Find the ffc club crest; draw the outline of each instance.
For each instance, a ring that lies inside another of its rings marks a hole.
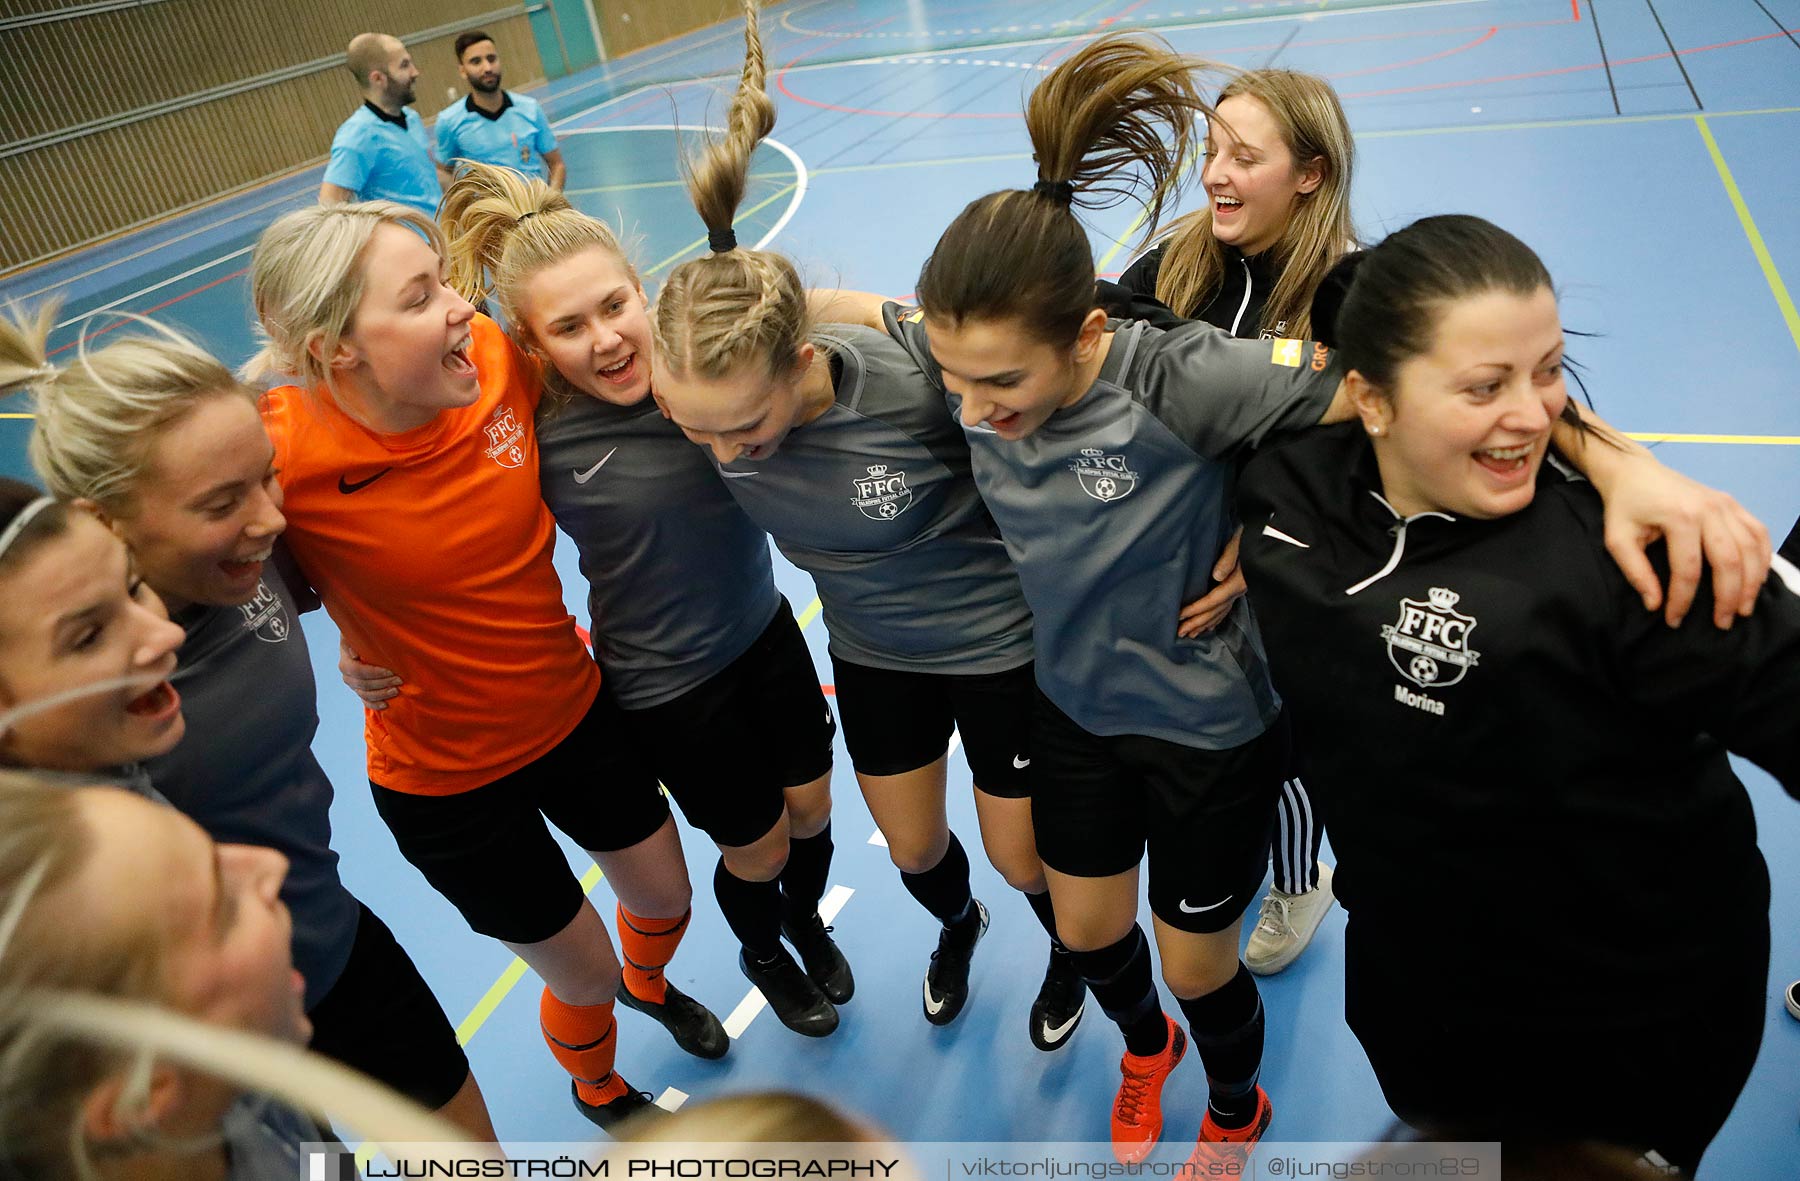
[[[1083,448],[1070,465],[1070,470],[1074,471],[1084,492],[1091,497],[1102,502],[1111,502],[1128,496],[1136,486],[1139,477],[1129,466],[1125,456],[1106,454],[1099,448]]]
[[[1455,609],[1460,595],[1447,588],[1432,587],[1425,602],[1402,597],[1399,618],[1394,624],[1383,626],[1381,635],[1387,644],[1390,661],[1401,674],[1421,687],[1438,688],[1458,683],[1478,661],[1479,653],[1469,646],[1470,636],[1478,620]]]
[[[912,504],[913,494],[907,485],[905,471],[891,472],[887,465],[875,464],[867,467],[865,476],[853,479],[855,491],[852,502],[867,518],[884,521],[895,519]]]
[[[288,636],[291,626],[285,607],[281,599],[271,591],[264,582],[259,582],[255,595],[249,602],[239,605],[242,628],[253,631],[259,640],[272,643],[284,642]]]
[[[520,468],[525,463],[524,432],[512,408],[500,405],[484,428],[489,444],[484,453],[501,466],[507,468]]]

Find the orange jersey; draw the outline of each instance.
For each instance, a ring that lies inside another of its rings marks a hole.
[[[491,782],[539,758],[572,731],[598,693],[600,673],[578,637],[553,566],[554,522],[540,495],[533,419],[542,388],[532,365],[491,319],[476,317],[470,354],[479,374],[480,398],[468,407],[445,411],[423,428],[383,435],[353,422],[323,393],[286,385],[267,394],[262,416],[274,442],[288,521],[286,542],[353,650],[366,662],[393,669],[405,682],[385,711],[365,711],[368,775],[392,790],[423,795],[453,795]]]

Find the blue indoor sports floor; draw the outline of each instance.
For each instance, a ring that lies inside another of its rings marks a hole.
[[[1035,179],[1018,111],[1027,88],[1084,37],[1113,28],[1152,27],[1178,48],[1242,66],[1274,64],[1325,73],[1337,86],[1359,138],[1354,209],[1369,239],[1429,212],[1468,211],[1496,219],[1540,250],[1561,288],[1596,405],[1616,425],[1659,440],[1664,461],[1733,492],[1782,535],[1800,510],[1800,318],[1783,278],[1800,272],[1800,0],[1400,0],[1388,3],[1047,0],[1041,3],[800,0],[769,7],[763,21],[780,123],[759,158],[740,233],[789,252],[811,282],[906,295],[940,229],[972,197]],[[621,1069],[666,1102],[756,1087],[796,1087],[841,1101],[910,1140],[1105,1140],[1121,1039],[1097,1011],[1058,1055],[1041,1055],[1026,1041],[1026,1013],[1042,971],[1043,938],[1027,909],[984,864],[975,873],[995,922],[977,957],[972,1005],[953,1027],[931,1028],[920,1015],[919,982],[935,933],[886,860],[840,751],[831,905],[860,986],[835,1037],[806,1041],[755,1009],[706,885],[715,853],[690,833],[696,916],[670,977],[731,1021],[738,1042],[720,1063],[685,1057],[645,1017],[621,1012]],[[321,687],[319,754],[341,790],[334,815],[346,880],[392,924],[461,1028],[502,1136],[516,1140],[591,1140],[536,1032],[536,985],[500,946],[475,936],[397,855],[364,790],[359,707],[334,673],[335,630],[321,614],[307,620]],[[539,91],[563,135],[571,195],[583,208],[623,225],[651,290],[667,267],[703,248],[704,232],[677,185],[676,130],[720,119],[742,47],[738,24],[723,24],[640,52]],[[151,313],[192,330],[234,362],[253,349],[243,271],[259,228],[317,192],[317,167],[7,281],[5,296],[66,299],[64,320],[98,308]],[[1304,1141],[1378,1138],[1392,1120],[1341,1014],[1342,911],[1334,912],[1303,959],[1262,986],[1269,1012],[1265,1082],[1277,1107],[1271,1139]],[[1704,1170],[1719,1179],[1800,1176],[1800,1025],[1782,1011],[1779,988],[1800,973],[1800,810],[1756,769],[1746,767],[1774,880],[1774,966],[1762,1060]],[[1168,1089],[1168,1142],[1192,1138],[1205,1100],[1196,1062],[1179,1070]],[[1131,256],[1132,208],[1090,219],[1101,271],[1117,272]],[[0,423],[0,471],[21,472],[29,406]],[[952,820],[977,848],[967,768],[952,760]],[[1603,930],[1610,916],[1572,896],[1542,921]],[[814,600],[804,575],[782,566],[783,586],[799,610]],[[581,582],[569,552],[559,557],[570,608],[581,616]],[[823,630],[806,609],[807,635],[823,665]],[[65,323],[55,344],[70,348],[78,326]],[[593,892],[604,914],[613,907],[604,881]]]

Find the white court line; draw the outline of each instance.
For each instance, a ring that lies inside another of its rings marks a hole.
[[[115,299],[55,325],[59,329],[72,325],[87,317],[102,313],[210,269],[220,264],[252,252],[256,248],[253,244],[220,256],[200,265]],[[785,155],[796,169],[795,193],[783,215],[756,245],[754,249],[763,249],[790,221],[807,193],[809,176],[803,161],[793,149],[773,138],[763,141]],[[631,125],[627,126],[577,129],[564,134],[591,134],[620,131],[657,130],[684,130],[674,125]],[[692,130],[722,131],[716,127],[697,125]]]
[[[900,58],[928,56],[934,53],[957,53],[956,48],[941,50],[918,50],[844,61],[787,67],[783,72],[794,73],[889,61]],[[1374,9],[1341,9],[1305,14],[1302,19],[1312,20],[1317,18],[1406,9],[1479,3],[1485,0],[1415,0],[1411,2]],[[552,126],[559,126],[650,90],[685,84],[687,80],[671,80],[670,82],[647,84],[555,121]],[[203,265],[153,285],[94,310],[104,311],[247,252],[251,247],[218,257]],[[1211,21],[1159,26],[1157,32],[1172,32],[1297,18],[1293,13],[1280,16],[1255,16],[1226,21]],[[790,220],[806,190],[805,170],[797,155],[785,145],[771,139],[766,141],[792,159],[801,175],[795,200],[772,232],[757,246],[758,250]],[[1068,35],[1051,37],[986,43],[981,47],[985,50],[1057,43],[1073,39]],[[581,134],[605,131],[638,129],[634,127],[569,129],[562,134]],[[56,326],[66,327],[72,320]],[[1091,37],[1099,34],[1078,34]]]
[[[121,264],[137,260],[185,240],[211,231],[230,222],[295,199],[311,191],[313,187],[309,181],[306,186],[248,207],[130,254],[32,291],[13,297],[22,300],[29,300],[43,294],[93,276]],[[269,186],[277,185],[287,178],[283,177],[263,183]],[[230,200],[230,194],[216,200]]]
[[[753,987],[742,1001],[737,1005],[723,1023],[724,1028],[730,1038],[737,1040],[765,1007],[767,1003],[760,991]],[[854,889],[841,885],[836,885],[829,890],[821,902],[818,911],[820,918],[829,925],[854,893]]]
[[[868,840],[868,844],[883,848],[889,848],[888,840],[878,828]],[[955,752],[961,742],[960,730],[955,730],[947,748],[946,757]]]
[[[54,327],[58,329],[73,325],[81,320],[109,310],[149,293],[212,268],[221,263],[251,252],[256,248],[253,244],[219,257],[186,271],[99,306],[89,311],[58,323]]]
[[[679,1110],[690,1097],[688,1093],[674,1087],[668,1087],[654,1101],[655,1105],[664,1110],[672,1113]]]
[[[793,164],[795,171],[794,194],[786,210],[771,229],[752,248],[760,251],[785,228],[803,201],[808,191],[809,173],[804,162],[797,152],[781,141],[772,137],[765,137],[762,142],[782,153]],[[702,131],[723,134],[725,129],[714,125],[700,124],[685,126],[670,124],[639,124],[573,129],[564,134],[571,135],[639,131]]]
[[[836,61],[781,67],[778,73],[798,73],[843,66],[893,62],[903,58],[926,57],[941,54],[966,56],[973,50],[989,53],[995,50],[1058,44],[1071,41],[1094,40],[1104,35],[1108,30],[1089,27],[1078,31],[1071,29],[1054,35],[1015,40],[985,41],[972,45],[906,50]],[[1483,3],[1489,0],[1400,0],[1396,3],[1360,8],[1349,8],[1243,16],[1225,20],[1206,20],[1158,25],[1149,30],[1158,34],[1214,29],[1222,27],[1296,20],[1312,22],[1323,18],[1398,12],[1421,8]]]
[[[15,298],[28,300],[92,276],[119,264],[134,261],[231,222],[303,195],[314,187],[314,182],[307,180],[293,191],[249,207],[81,273],[34,290],[19,294]],[[734,30],[725,30],[692,45],[679,47],[654,57],[622,66],[608,77],[580,84],[556,95],[557,100],[591,86],[615,80],[617,75],[633,72],[651,64],[705,45],[732,34]],[[556,120],[551,126],[558,127],[615,103],[655,88],[661,84],[649,83]],[[214,199],[220,201],[251,192],[260,187],[275,187],[295,178],[293,173],[244,187],[238,194],[226,194]],[[730,74],[720,74],[719,79],[734,77]],[[317,165],[302,165],[301,169],[309,169]],[[213,261],[218,262],[234,256],[229,255]],[[203,206],[189,212],[198,214]],[[686,80],[675,80],[670,84],[679,84]]]

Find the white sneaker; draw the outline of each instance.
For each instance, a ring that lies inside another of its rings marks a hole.
[[[1281,972],[1306,949],[1323,919],[1334,903],[1331,867],[1319,863],[1319,882],[1315,889],[1293,895],[1272,887],[1263,900],[1258,920],[1248,942],[1243,961],[1252,973],[1265,976]]]

